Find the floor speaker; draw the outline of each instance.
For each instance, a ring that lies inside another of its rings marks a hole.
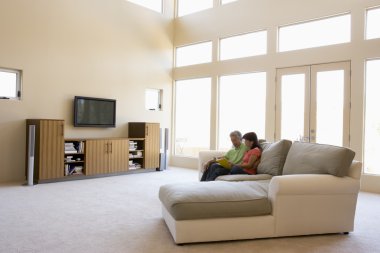
[[[162,171],[167,169],[168,165],[167,155],[169,146],[169,129],[167,128],[163,129],[160,129],[160,164],[159,171]]]
[[[35,147],[35,125],[29,125],[28,134],[29,137],[28,142],[28,155],[27,178],[27,185],[32,186],[34,183],[34,167]]]

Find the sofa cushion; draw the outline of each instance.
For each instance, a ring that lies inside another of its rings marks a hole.
[[[258,174],[268,174],[274,176],[281,175],[286,158],[289,150],[292,144],[292,142],[288,140],[281,140],[274,143],[262,143],[263,150],[261,158],[261,161],[258,166],[257,171]]]
[[[340,177],[347,176],[349,168],[355,155],[355,152],[348,148],[322,144],[299,142],[294,142],[290,149],[284,166],[283,173],[284,175],[295,174],[329,174]]]
[[[175,220],[184,220],[214,218],[239,217],[245,217],[271,214],[271,205],[267,196],[269,180],[261,181],[239,182],[228,182],[220,181],[171,184],[162,186],[159,191],[159,197],[166,210],[172,215]]]
[[[225,175],[217,177],[216,180],[221,181],[251,181],[264,180],[268,180],[272,178],[274,176],[267,174],[259,174],[251,175],[239,174],[236,174],[232,175]]]

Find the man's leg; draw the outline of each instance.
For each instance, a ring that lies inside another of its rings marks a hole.
[[[217,163],[216,163],[212,165],[211,166],[209,169],[210,170],[208,175],[206,179],[206,181],[214,181],[218,176],[225,175],[229,174],[230,170],[228,169],[226,169]]]

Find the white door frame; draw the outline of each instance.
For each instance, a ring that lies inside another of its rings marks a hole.
[[[276,105],[275,109],[276,113],[275,122],[275,140],[281,139],[281,117],[282,109],[281,105],[282,103],[281,98],[282,90],[282,77],[286,75],[299,74],[305,74],[305,101],[304,130],[304,134],[301,141],[311,142],[315,142],[316,132],[316,99],[317,73],[325,71],[344,70],[344,93],[343,138],[342,142],[344,147],[349,147],[350,143],[350,132],[351,84],[351,61],[346,61],[342,62],[338,62],[294,67],[282,68],[276,70]]]

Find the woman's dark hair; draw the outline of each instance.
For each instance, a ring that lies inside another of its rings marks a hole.
[[[243,139],[250,141],[254,142],[253,143],[251,147],[248,148],[253,149],[257,147],[258,148],[261,150],[262,150],[262,148],[258,140],[258,138],[255,132],[249,132],[243,135]]]

